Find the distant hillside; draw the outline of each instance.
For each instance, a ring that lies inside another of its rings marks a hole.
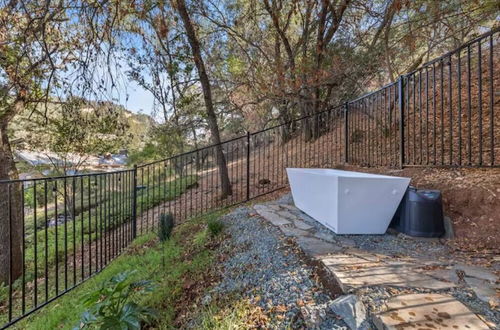
[[[154,121],[149,115],[143,114],[138,114],[134,113],[129,110],[123,109],[124,116],[127,120],[129,127],[129,131],[132,136],[128,149],[134,150],[144,146],[148,132],[153,125]]]
[[[124,121],[128,126],[126,133],[129,137],[127,145],[122,146],[124,149],[133,150],[143,146],[147,134],[154,122],[150,116],[145,114],[138,114],[126,109],[122,106],[108,102],[88,102],[82,110],[83,112],[100,111],[104,111],[111,108],[118,113],[117,121]],[[52,118],[55,116],[60,116],[61,111],[59,105],[49,104],[47,108],[40,106],[34,111],[32,109],[18,115],[9,127],[9,133],[14,149],[32,149],[29,143],[28,135],[33,133],[28,129],[35,122],[43,122],[45,117]]]

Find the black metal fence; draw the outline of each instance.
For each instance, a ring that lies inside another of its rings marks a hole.
[[[346,104],[348,117],[347,121],[348,139],[346,143],[348,150],[348,163],[372,166],[474,166],[481,167],[500,165],[500,155],[497,151],[499,134],[500,112],[498,101],[500,81],[498,51],[499,30],[496,29],[479,37],[401,77],[397,81],[378,90]]]
[[[283,188],[287,186],[286,167],[330,167],[341,164],[400,167],[409,166],[464,166],[497,167],[500,162],[500,152],[496,152],[500,131],[495,123],[499,123],[498,94],[500,75],[497,53],[499,29],[480,37],[402,77],[398,81],[353,101],[254,133],[123,171],[23,180],[0,181],[0,240],[7,243],[8,251],[0,251],[0,316],[0,327],[7,327],[61,296],[104,268],[127,247],[136,236],[156,230],[161,214],[172,213],[177,222],[218,209],[238,204]],[[231,195],[222,188],[226,174],[231,187]],[[219,166],[222,154],[227,165],[227,175]]]

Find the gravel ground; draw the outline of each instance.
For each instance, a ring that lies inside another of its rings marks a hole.
[[[345,324],[327,307],[333,299],[320,284],[313,279],[312,267],[307,265],[281,235],[279,230],[258,217],[251,214],[251,209],[245,207],[236,209],[222,219],[231,238],[227,242],[229,250],[233,252],[232,256],[225,262],[222,282],[210,293],[224,295],[236,292],[250,299],[251,302],[259,306],[269,313],[271,320],[269,327],[274,329],[291,328],[347,329]],[[303,310],[313,311],[313,317],[303,316],[309,314]],[[315,321],[315,315],[321,315]]]

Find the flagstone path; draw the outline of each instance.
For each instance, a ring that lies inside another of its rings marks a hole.
[[[293,206],[292,198],[288,195],[277,201],[253,206],[256,213],[280,229],[283,235],[295,241],[307,256],[319,262],[329,275],[333,277],[344,294],[332,308],[352,329],[411,329],[486,329],[495,328],[500,318],[499,303],[499,279],[497,275],[500,268],[498,262],[494,263],[495,270],[466,264],[450,257],[450,251],[436,239],[411,239],[402,235],[391,234],[379,235],[337,235]]]

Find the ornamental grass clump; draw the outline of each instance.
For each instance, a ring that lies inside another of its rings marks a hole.
[[[169,214],[161,214],[159,224],[159,228],[158,235],[160,242],[164,242],[170,239],[171,235],[174,225],[174,219],[172,214],[168,213]]]
[[[212,237],[215,236],[216,236],[221,232],[222,232],[224,225],[219,219],[211,219],[213,220],[209,220],[207,225],[209,232]]]

